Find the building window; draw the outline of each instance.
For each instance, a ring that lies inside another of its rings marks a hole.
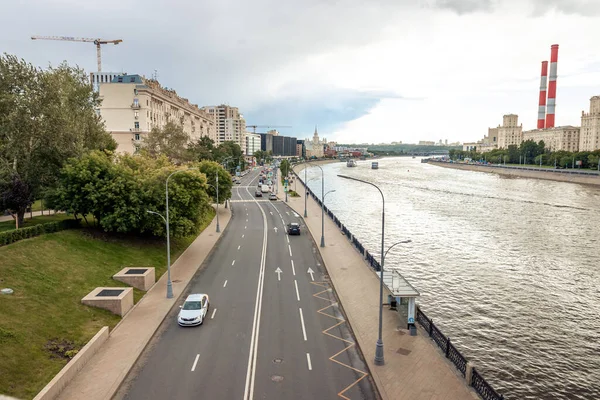
[[[138,107],[139,105],[139,101],[136,97],[133,101],[134,102],[134,106]]]
[[[123,82],[123,78],[121,77],[119,77],[118,80],[119,83],[122,83]]]
[[[141,134],[137,133],[135,135],[135,140],[138,141],[140,140],[140,135]]]
[[[134,128],[139,129],[139,123],[140,122],[136,121],[134,123]]]

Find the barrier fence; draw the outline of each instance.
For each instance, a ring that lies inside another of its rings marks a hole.
[[[431,339],[441,348],[445,355],[454,365],[459,370],[463,377],[467,378],[467,367],[468,361],[451,342],[450,338],[445,336],[435,325],[432,320],[427,317],[417,305],[417,320],[422,327],[427,331]],[[295,179],[299,180],[306,189],[305,196],[310,195],[341,230],[347,237],[358,252],[364,257],[367,264],[374,270],[378,272],[381,271],[381,265],[369,251],[365,249],[358,239],[341,222],[322,202],[320,198],[310,189],[296,173],[292,170]],[[474,367],[472,367],[469,385],[475,390],[482,399],[487,400],[502,400],[505,398],[496,392],[487,382]]]

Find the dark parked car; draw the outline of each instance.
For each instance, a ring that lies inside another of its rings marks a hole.
[[[291,223],[287,225],[287,231],[288,235],[300,235],[300,224],[298,223]]]
[[[255,193],[255,197],[262,197],[262,192],[259,190],[258,189]]]

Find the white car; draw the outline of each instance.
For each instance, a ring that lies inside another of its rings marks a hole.
[[[196,326],[202,324],[209,310],[209,297],[205,294],[190,294],[186,299],[184,303],[180,308],[180,311],[177,318],[177,321],[180,326]]]

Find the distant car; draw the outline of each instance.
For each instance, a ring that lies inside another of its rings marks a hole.
[[[235,182],[237,185],[241,184],[241,182],[242,181],[238,180]]]
[[[190,294],[186,299],[184,303],[180,308],[181,308],[177,318],[177,321],[180,326],[196,326],[202,324],[209,310],[209,296],[205,294]]]
[[[262,197],[262,192],[259,190],[258,189],[255,193],[255,197]]]
[[[269,200],[278,200],[277,196],[273,193],[272,192],[269,196]]]
[[[287,226],[287,231],[288,235],[300,235],[300,224],[298,223],[289,223]]]

